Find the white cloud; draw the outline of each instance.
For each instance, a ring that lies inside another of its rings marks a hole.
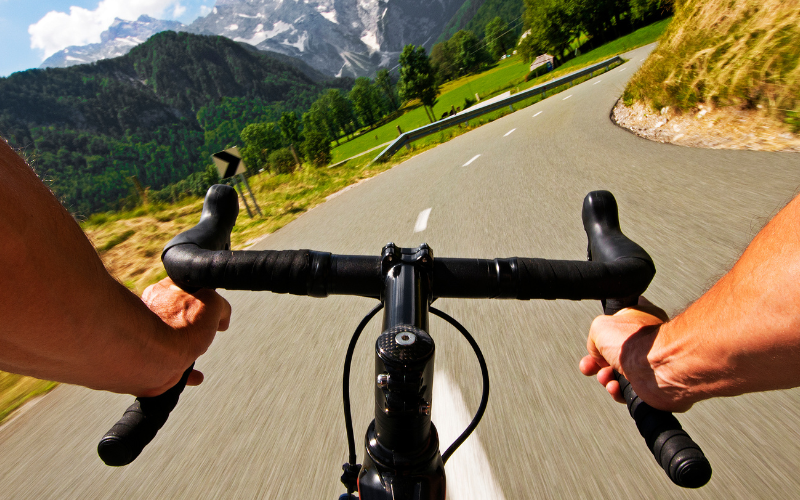
[[[165,12],[170,17],[178,17],[186,11],[180,0],[101,0],[95,10],[89,10],[81,7],[71,6],[69,13],[53,11],[49,12],[35,24],[30,25],[28,31],[31,37],[31,48],[42,50],[43,59],[71,45],[82,45],[100,42],[100,34],[111,26],[115,18],[134,20],[143,15],[160,18],[164,18]]]

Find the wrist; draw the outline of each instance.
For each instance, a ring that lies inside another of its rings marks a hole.
[[[673,331],[674,326],[672,322],[644,327],[626,341],[620,356],[620,364],[626,377],[639,397],[653,407],[669,411],[685,411],[698,399],[691,393],[690,386],[683,378],[684,373],[680,368],[680,361],[676,355]]]
[[[150,396],[158,394],[173,386],[193,360],[185,348],[186,343],[181,341],[181,333],[177,332],[152,311],[134,294],[125,287],[109,276],[108,297],[112,305],[108,308],[97,307],[98,311],[115,311],[99,318],[100,328],[106,332],[103,336],[108,343],[105,350],[107,356],[100,364],[98,374],[105,373],[104,381],[105,387],[98,387],[112,392],[127,393],[139,396]]]

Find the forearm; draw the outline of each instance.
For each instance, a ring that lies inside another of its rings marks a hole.
[[[788,205],[760,231],[731,271],[685,311],[661,327],[652,340],[643,335],[639,342],[653,342],[646,359],[655,374],[650,383],[679,392],[684,399],[692,402],[717,396],[732,396],[749,392],[787,388],[800,386],[800,196]]]
[[[164,366],[192,362],[188,353],[182,353],[177,339],[172,338],[170,329],[134,295],[113,279],[106,271],[96,252],[72,217],[4,141],[0,140],[0,260],[3,264],[3,279],[0,283],[0,315],[3,319],[3,328],[0,334],[0,368],[22,374],[120,392],[145,393],[173,378]]]

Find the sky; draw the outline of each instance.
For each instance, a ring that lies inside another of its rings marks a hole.
[[[159,19],[176,20],[186,24],[210,12],[216,0],[0,0],[0,78],[15,72],[37,67],[50,55],[72,45],[81,45],[100,42],[100,34],[110,26],[115,18],[134,20],[143,14]]]

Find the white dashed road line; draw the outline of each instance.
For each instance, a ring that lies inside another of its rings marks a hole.
[[[598,84],[602,82],[603,81],[599,80],[597,81],[592,85],[594,85]]]
[[[571,96],[572,98],[572,94],[568,96],[562,99],[562,100],[566,100],[570,98]]]
[[[416,222],[414,230],[415,233],[421,232],[427,229],[427,225],[428,219],[432,209],[429,208],[422,211],[419,215]]]
[[[532,116],[535,117],[542,113],[542,111],[541,111],[537,112],[537,113]]]
[[[477,498],[486,499],[505,500],[502,491],[493,475],[491,465],[477,435],[473,433],[454,453],[446,463],[447,487],[447,496],[451,500],[473,499]],[[432,419],[440,437],[440,447],[443,451],[450,446],[471,421],[472,414],[467,408],[458,386],[450,380],[446,372],[436,370],[434,377]]]
[[[515,128],[511,130],[504,135],[504,137],[506,137],[512,133],[517,129]]]
[[[621,70],[620,68],[620,72],[624,71],[624,70],[628,68],[622,68]]]
[[[461,166],[464,167],[465,167],[469,165],[482,155],[481,154],[477,154],[463,165]]]

